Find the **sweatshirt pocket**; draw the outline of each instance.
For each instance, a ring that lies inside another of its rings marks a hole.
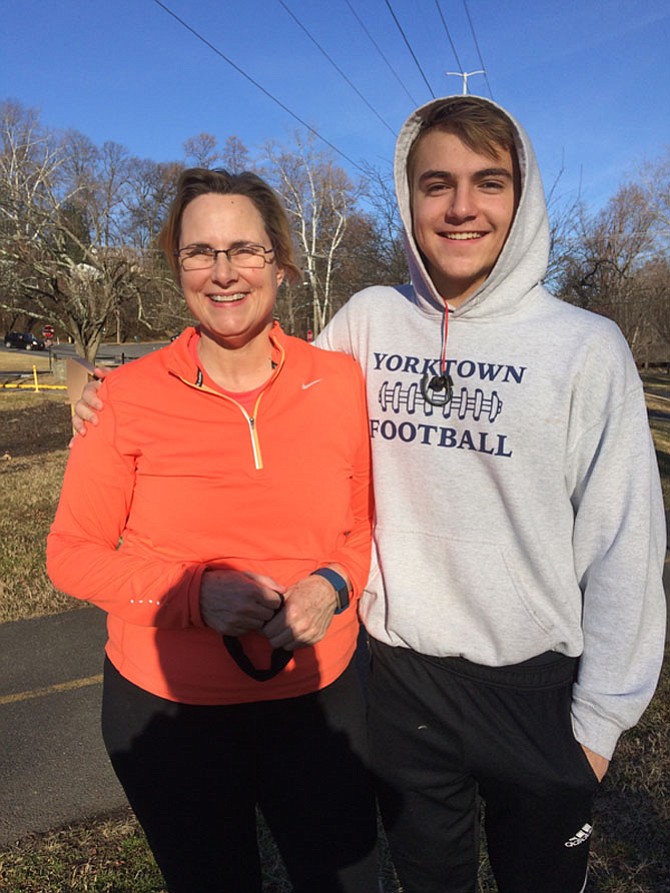
[[[378,528],[379,554],[389,559],[380,561],[381,582],[386,593],[384,602],[386,639],[390,644],[407,646],[426,654],[464,656],[473,661],[485,664],[515,663],[552,648],[555,643],[552,592],[543,590],[537,571],[523,564],[523,556],[513,544],[506,545],[404,530]],[[376,598],[376,608],[380,607],[382,600]]]

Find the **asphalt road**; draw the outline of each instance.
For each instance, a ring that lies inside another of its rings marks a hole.
[[[103,649],[106,636],[104,614],[95,608],[85,608],[54,616],[0,625],[0,849],[11,845],[32,832],[41,832],[109,813],[127,802],[112,771],[100,735],[99,722]],[[666,594],[670,596],[670,558],[666,558],[664,580]],[[667,636],[670,642],[670,616]]]
[[[108,342],[102,343],[98,351],[97,358],[98,363],[120,363],[140,357],[164,346],[169,342],[126,342],[119,344]],[[52,354],[59,358],[73,357],[77,355],[73,345],[65,344],[52,345]]]
[[[54,616],[0,625],[0,847],[6,847],[32,832],[40,832],[109,812],[127,803],[109,763],[99,732],[99,720],[103,650],[106,635],[104,614],[96,608],[85,608]]]
[[[123,363],[142,356],[166,345],[169,342],[130,342],[119,344],[111,342],[105,342],[100,346],[97,357],[97,363],[104,365],[114,365]],[[65,343],[53,345],[50,350],[42,351],[26,351],[3,347],[5,342],[0,340],[0,353],[24,361],[26,357],[33,360],[64,359],[77,356],[74,345]],[[31,375],[25,369],[23,363],[17,363],[17,370],[9,371],[5,375]]]

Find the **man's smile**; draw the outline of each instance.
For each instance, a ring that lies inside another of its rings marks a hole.
[[[443,232],[441,236],[449,240],[461,241],[478,239],[483,237],[487,234],[483,232]]]

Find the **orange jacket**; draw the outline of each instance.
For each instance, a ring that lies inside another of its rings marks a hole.
[[[221,566],[266,574],[287,587],[319,567],[337,561],[348,571],[356,599],[367,580],[372,515],[368,433],[363,378],[357,363],[345,355],[321,350],[284,334],[276,323],[271,333],[276,367],[270,382],[257,399],[252,419],[235,400],[205,386],[188,344],[199,333],[190,328],[172,344],[109,374],[100,393],[105,403],[97,425],[74,444],[66,471],[59,506],[47,543],[47,569],[56,587],[108,611],[108,658],[131,682],[163,698],[193,704],[223,704],[292,697],[322,688],[339,677],[354,653],[358,625],[355,606],[334,617],[322,642],[295,651],[293,660],[272,680],[259,683],[243,673],[231,659],[219,634],[204,625],[199,608],[200,578],[206,567]],[[270,646],[264,637],[251,632],[242,638],[244,649],[257,667],[269,666]]]

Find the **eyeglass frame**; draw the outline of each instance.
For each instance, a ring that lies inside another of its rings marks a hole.
[[[272,263],[274,259],[268,259],[267,255],[275,253],[275,247],[267,248],[257,243],[242,243],[234,245],[227,249],[215,249],[210,246],[202,245],[193,245],[174,250],[173,254],[177,259],[181,268],[182,272],[194,272],[200,270],[215,268],[219,254],[224,254],[231,265],[237,269],[261,269],[267,264]],[[230,252],[238,252],[244,249],[259,249],[263,254],[252,252],[252,255],[262,261],[261,266],[239,266],[235,262],[235,256],[231,259]],[[211,264],[189,269],[184,269],[184,258],[181,252],[191,250],[211,258]]]

